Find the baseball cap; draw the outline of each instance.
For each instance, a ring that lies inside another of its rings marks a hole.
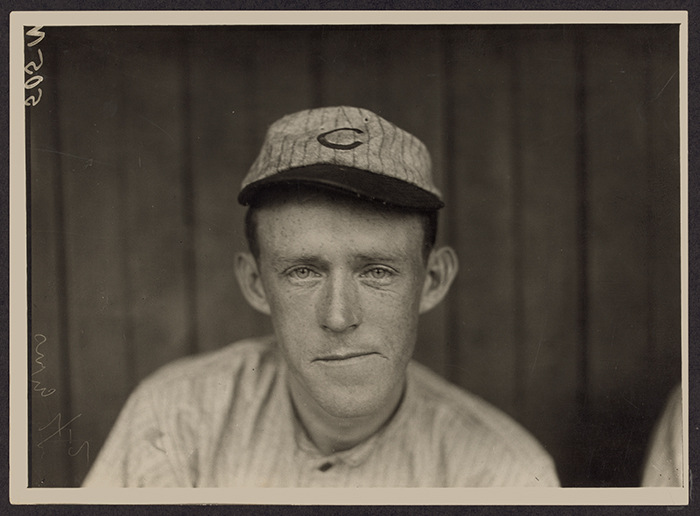
[[[305,183],[354,194],[364,198],[404,208],[429,211],[443,208],[442,195],[433,182],[429,151],[419,139],[370,111],[355,107],[339,106],[306,110],[285,116],[269,127],[261,151],[244,180],[238,198],[240,204],[249,205],[262,190],[273,185]]]

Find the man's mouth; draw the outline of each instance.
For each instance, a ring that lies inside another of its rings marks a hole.
[[[379,356],[379,354],[375,352],[348,352],[346,353],[337,353],[325,355],[318,358],[314,360],[314,362],[339,363],[346,361],[351,361],[361,359],[366,357],[375,356]]]

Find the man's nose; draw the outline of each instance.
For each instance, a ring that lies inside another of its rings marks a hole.
[[[324,329],[332,332],[339,333],[350,331],[357,327],[361,320],[361,312],[358,300],[358,291],[350,274],[338,273],[330,276],[325,286],[325,295],[320,297],[317,310],[320,325]]]

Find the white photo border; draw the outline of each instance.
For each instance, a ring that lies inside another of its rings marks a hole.
[[[681,307],[683,415],[684,429],[688,429],[688,164],[688,13],[683,11],[269,11],[36,11],[10,13],[10,107],[10,168],[9,191],[10,231],[10,272],[9,276],[10,322],[9,354],[10,358],[10,503],[19,504],[223,504],[422,505],[685,505],[689,503],[688,432],[684,435],[684,488],[566,488],[548,489],[502,488],[398,489],[362,488],[340,489],[283,489],[271,488],[249,489],[126,489],[28,488],[28,405],[27,394],[28,370],[27,269],[26,142],[25,138],[24,39],[26,27],[56,26],[245,25],[361,25],[559,24],[680,24],[680,136],[681,194],[680,205],[681,251]]]

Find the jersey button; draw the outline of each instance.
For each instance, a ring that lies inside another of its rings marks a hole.
[[[333,465],[333,463],[329,462],[325,462],[325,463],[321,465],[318,469],[322,472],[325,472],[329,470]]]

